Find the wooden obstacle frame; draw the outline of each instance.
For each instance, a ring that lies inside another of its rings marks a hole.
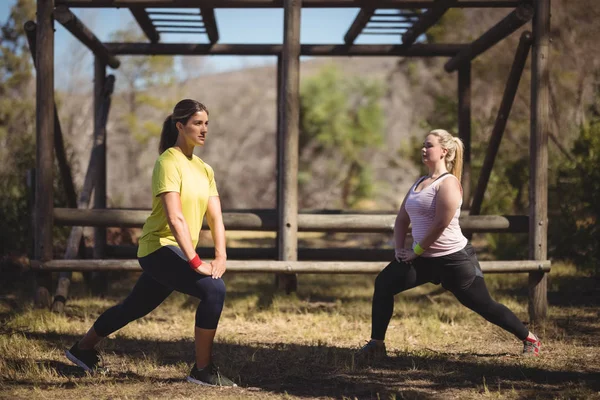
[[[270,55],[277,57],[278,116],[277,121],[277,202],[274,210],[234,210],[223,212],[226,230],[259,230],[276,232],[277,240],[274,249],[229,249],[229,271],[277,273],[281,283],[288,291],[296,287],[296,273],[377,273],[393,255],[393,251],[374,249],[298,249],[298,231],[337,232],[392,232],[395,214],[354,214],[346,212],[306,212],[298,210],[299,56],[363,56],[450,57],[444,67],[447,72],[457,71],[459,136],[465,145],[463,182],[466,214],[460,218],[464,232],[529,232],[529,260],[482,262],[482,270],[493,273],[524,272],[529,273],[529,312],[532,322],[544,319],[547,313],[547,276],[550,266],[547,256],[549,89],[548,59],[549,53],[550,0],[136,0],[37,0],[37,22],[29,21],[25,26],[36,69],[36,154],[34,216],[33,220],[34,246],[31,265],[37,272],[37,305],[50,306],[50,272],[61,272],[52,309],[62,311],[67,295],[71,271],[140,270],[132,248],[107,246],[105,227],[110,226],[140,226],[150,211],[106,209],[106,125],[115,78],[106,74],[106,67],[119,68],[118,55]],[[77,197],[66,157],[54,97],[54,21],[58,22],[90,49],[95,56],[94,79],[94,143],[83,187]],[[530,49],[531,53],[531,103],[529,187],[530,203],[528,216],[480,216],[481,205],[510,111]],[[473,59],[531,21],[531,30],[522,34],[508,78],[477,185],[471,196],[471,63]],[[215,8],[283,8],[283,44],[220,44],[217,23],[214,12]],[[420,43],[416,40],[438,22],[449,8],[502,8],[508,11],[506,16],[473,42],[464,44]],[[149,40],[143,43],[103,43],[71,12],[71,8],[127,8]],[[300,21],[302,8],[358,8],[359,12],[344,36],[344,44],[300,44]],[[55,224],[73,226],[64,260],[54,260],[52,229]],[[53,169],[55,152],[67,195],[68,208],[53,208]],[[208,37],[209,44],[160,43],[160,35],[172,31]],[[358,35],[390,35],[401,39],[401,43],[385,45],[358,45],[354,43]],[[95,226],[95,242],[91,259],[83,259],[82,226]],[[88,209],[94,192],[94,209]],[[131,259],[107,259],[108,255]],[[186,22],[185,31],[177,25]]]

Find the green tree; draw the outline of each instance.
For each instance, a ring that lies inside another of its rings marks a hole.
[[[3,165],[0,169],[0,178],[3,188],[0,193],[0,254],[15,252],[21,253],[26,250],[30,224],[28,217],[28,189],[26,183],[26,171],[34,167],[35,163],[35,98],[33,88],[33,80],[31,56],[29,51],[23,26],[26,21],[33,18],[35,14],[35,4],[33,0],[18,0],[12,8],[7,20],[1,27],[0,48],[0,157]]]
[[[340,176],[341,201],[344,208],[353,207],[361,200],[369,197],[373,189],[373,181],[366,156],[382,144],[383,116],[380,101],[384,91],[378,82],[363,79],[347,78],[333,65],[324,68],[315,76],[303,82],[301,89],[300,112],[300,152],[301,156],[300,171],[300,184],[311,176],[311,171],[317,166],[316,159],[337,161],[329,176],[333,180]]]

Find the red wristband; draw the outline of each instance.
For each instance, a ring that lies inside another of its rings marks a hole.
[[[188,263],[193,270],[197,270],[202,264],[202,261],[196,253],[195,257],[189,260]]]

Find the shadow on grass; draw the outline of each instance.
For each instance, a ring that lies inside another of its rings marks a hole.
[[[489,354],[485,353],[443,353],[426,350],[415,352],[399,352],[373,366],[359,366],[355,362],[352,349],[321,345],[216,343],[214,351],[216,361],[225,375],[231,376],[241,387],[256,388],[269,392],[311,397],[319,396],[361,398],[384,398],[397,394],[402,398],[425,399],[433,398],[443,391],[475,390],[484,393],[488,386],[493,390],[513,391],[524,397],[535,393],[535,398],[552,398],[566,388],[575,385],[586,394],[600,391],[600,373],[550,369],[545,366],[544,359],[523,359],[514,353]],[[160,365],[173,366],[182,362],[193,363],[193,345],[190,339],[169,342],[115,338],[105,342],[103,351],[113,357],[125,359],[117,363],[105,379],[112,383],[161,382],[179,382],[183,379],[163,379],[143,376],[127,371],[119,371],[128,359],[135,360],[144,359],[149,353]],[[80,337],[71,335],[26,333],[27,337],[41,341],[48,347],[66,348]],[[44,365],[55,370],[60,375],[75,378],[83,376],[76,368],[62,362],[43,360]],[[35,383],[20,382],[23,385]]]

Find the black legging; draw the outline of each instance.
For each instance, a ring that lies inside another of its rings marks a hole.
[[[372,307],[372,331],[371,338],[379,340],[384,340],[388,325],[393,314],[394,302],[394,295],[428,282],[437,284],[441,283],[444,288],[452,292],[461,303],[486,319],[513,334],[521,340],[525,340],[528,335],[529,331],[513,312],[503,305],[494,301],[488,291],[477,259],[472,247],[469,243],[465,248],[455,253],[440,257],[419,257],[410,264],[396,261],[391,262],[376,278]]]
[[[196,311],[195,322],[196,327],[207,329],[216,329],[224,303],[225,295],[225,286],[222,279],[214,279],[209,276],[199,274],[191,269],[179,247],[167,246],[139,259],[143,272],[128,297],[121,303],[105,311],[94,324],[94,329],[99,336],[105,337],[116,331],[130,322],[146,315],[160,305],[174,290],[199,298],[201,301]]]

